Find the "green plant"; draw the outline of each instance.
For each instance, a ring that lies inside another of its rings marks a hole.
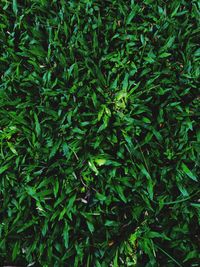
[[[75,267],[140,266],[189,266],[194,267],[199,265],[199,212],[200,138],[199,117],[200,113],[199,82],[200,67],[199,30],[200,6],[198,0],[156,0],[126,0],[82,0],[78,1],[52,0],[1,0],[0,5],[0,75],[1,79],[0,88],[0,265],[13,264],[23,266],[71,266]]]

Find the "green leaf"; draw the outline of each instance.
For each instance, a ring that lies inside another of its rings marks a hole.
[[[17,257],[18,253],[19,255],[20,243],[18,242],[16,242],[13,249],[12,254],[12,260],[14,261]]]
[[[150,199],[153,200],[154,193],[153,188],[153,183],[151,179],[149,180],[148,181],[148,185],[147,189],[149,194]]]
[[[88,221],[87,220],[87,224],[90,231],[92,234],[94,231],[94,227],[92,223]]]
[[[57,179],[56,180],[54,184],[53,191],[54,189],[54,196],[56,197],[58,193],[59,189],[59,183]]]
[[[96,167],[93,161],[91,160],[87,162],[89,163],[88,164],[91,169],[95,172],[95,175],[98,175],[99,173],[99,172]]]
[[[68,143],[64,143],[62,146],[63,150],[63,154],[67,157],[69,156],[69,148],[67,144]]]
[[[59,148],[61,144],[62,140],[58,140],[53,146],[49,155],[49,157],[50,159],[55,156],[55,155]]]
[[[13,0],[13,5],[12,3],[13,9],[13,11],[16,16],[18,12],[18,9],[17,0]]]
[[[189,169],[183,162],[181,165],[181,167],[183,171],[188,177],[197,182],[198,181],[197,178]]]
[[[117,248],[116,252],[113,264],[113,267],[119,267],[118,262],[118,250]]]
[[[8,146],[12,152],[13,154],[18,155],[18,154],[12,143],[8,142],[7,141]]]
[[[191,203],[190,205],[197,208],[200,208],[200,203]]]
[[[107,160],[102,158],[98,158],[96,159],[95,160],[95,161],[99,167],[100,166],[105,165],[106,161]]]
[[[35,124],[35,128],[37,136],[39,136],[41,132],[40,124],[38,118],[38,117],[36,113],[34,113]]]
[[[146,117],[144,117],[142,118],[143,122],[148,123],[148,124],[151,123],[151,120]]]
[[[165,58],[170,56],[172,54],[170,53],[165,52],[161,54],[160,53],[159,58]]]
[[[97,192],[96,195],[97,199],[101,201],[105,201],[106,200],[106,196],[102,194]]]
[[[116,186],[117,193],[118,193],[123,202],[127,203],[127,200],[124,194],[123,189],[119,184],[118,186]]]
[[[67,223],[65,223],[65,226],[63,232],[63,236],[65,248],[68,249],[69,245],[69,227]]]
[[[127,72],[126,74],[122,84],[122,88],[123,90],[127,90],[129,85],[129,75]]]
[[[9,165],[5,165],[1,167],[0,168],[0,174],[1,174],[6,171],[9,167]]]
[[[151,178],[150,174],[149,173],[144,166],[144,165],[141,164],[140,167],[142,172],[146,177],[146,178],[150,180]]]

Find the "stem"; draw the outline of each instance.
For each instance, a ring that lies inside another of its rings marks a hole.
[[[183,267],[179,262],[170,255],[164,250],[160,247],[158,245],[154,244],[156,247],[157,248],[167,256],[175,263],[176,263],[177,266],[182,267]]]

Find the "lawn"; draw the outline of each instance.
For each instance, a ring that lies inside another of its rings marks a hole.
[[[200,191],[199,187],[200,161],[200,2],[196,0],[128,0],[1,0],[0,5],[0,188],[0,266],[6,265],[44,267],[155,267],[200,267],[200,227]]]

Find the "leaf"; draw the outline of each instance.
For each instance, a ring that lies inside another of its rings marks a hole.
[[[117,185],[116,188],[117,192],[122,200],[123,202],[127,203],[127,200],[124,194],[122,187],[119,185]]]
[[[139,82],[131,89],[130,90],[128,94],[128,97],[134,93],[134,91],[136,91],[140,85],[140,82]]]
[[[12,256],[12,260],[14,261],[17,257],[18,253],[19,255],[20,243],[18,242],[16,242],[13,249]]]
[[[54,196],[56,197],[58,193],[59,189],[59,183],[57,178],[54,184],[53,191],[54,189]]]
[[[131,11],[131,12],[128,16],[126,22],[127,25],[131,23],[131,22],[135,16],[135,11]]]
[[[153,200],[154,193],[153,188],[153,183],[151,179],[148,181],[148,187],[147,188],[149,195],[150,199]]]
[[[87,162],[89,163],[88,164],[91,169],[95,172],[95,175],[98,175],[99,173],[99,172],[94,164],[95,163],[91,160]]]
[[[106,159],[100,158],[99,159],[95,159],[95,161],[99,167],[100,166],[105,165],[106,161]]]
[[[42,230],[42,235],[45,236],[48,230],[48,222],[49,221],[45,220]]]
[[[165,234],[153,231],[149,231],[146,236],[149,238],[163,238],[161,239],[170,241],[171,239],[166,236]]]
[[[174,9],[171,15],[171,17],[177,16],[176,15],[180,6],[180,3],[178,3],[178,4]]]
[[[113,264],[113,267],[119,267],[118,262],[118,250],[117,248],[116,252]]]
[[[177,185],[180,191],[184,197],[190,196],[189,195],[189,194],[185,187],[181,184],[178,183]]]
[[[87,224],[90,231],[92,234],[94,231],[94,227],[92,223],[88,221],[87,220]]]
[[[160,55],[159,54],[159,58],[165,58],[170,56],[172,54],[170,53],[165,52],[163,53]]]
[[[117,225],[116,224],[116,222],[114,221],[106,220],[106,221],[104,225],[109,227]]]
[[[58,140],[53,146],[50,153],[49,158],[51,159],[54,155],[55,157],[55,155],[59,148],[61,144],[62,140]]]
[[[144,166],[144,165],[141,164],[140,167],[143,174],[145,175],[147,179],[151,179],[151,177],[149,173]]]
[[[105,201],[106,200],[106,196],[97,192],[96,195],[97,199],[101,201]]]
[[[150,199],[152,200],[153,198],[154,193],[153,190],[154,185],[153,187],[153,182],[151,177],[149,173],[144,166],[144,165],[141,164],[140,166],[142,173],[146,176],[147,180],[147,190],[149,194]]]
[[[196,133],[197,137],[197,141],[200,142],[200,129],[198,129]]]
[[[126,74],[122,84],[122,88],[123,90],[127,90],[129,85],[129,75],[127,72]]]
[[[63,232],[63,236],[65,248],[68,249],[69,245],[69,227],[67,223],[65,223],[65,226]]]
[[[9,167],[9,165],[5,165],[5,166],[0,167],[0,174],[1,174],[6,171]]]
[[[67,208],[68,211],[71,210],[72,207],[76,199],[76,194],[75,194],[71,196],[68,203]]]
[[[170,36],[169,39],[168,38],[166,45],[165,43],[165,47],[166,49],[171,48],[171,47],[175,40],[175,36]]]
[[[58,220],[58,221],[62,220],[67,212],[67,210],[65,207],[60,213]],[[70,216],[70,212],[68,212],[68,216]]]
[[[8,142],[7,141],[8,146],[12,152],[13,154],[18,155],[18,154],[12,143]]]
[[[188,177],[197,182],[198,181],[197,178],[189,169],[183,162],[181,165],[181,167],[183,171]]]
[[[70,153],[69,152],[69,148],[67,144],[68,143],[64,143],[62,146],[63,150],[64,157],[65,155],[68,159],[68,157]]]
[[[102,107],[98,113],[98,121],[100,121],[102,117],[104,112],[105,106],[102,106]]]
[[[197,208],[200,208],[200,203],[191,203],[190,205]]]
[[[18,12],[18,9],[17,0],[13,0],[13,6],[12,4],[13,8],[13,11],[16,16]]]
[[[145,117],[144,118],[143,116],[142,121],[148,124],[152,122],[151,121],[149,118]]]
[[[38,117],[36,113],[34,113],[35,124],[35,128],[37,136],[39,136],[41,132],[40,124],[38,118]]]

